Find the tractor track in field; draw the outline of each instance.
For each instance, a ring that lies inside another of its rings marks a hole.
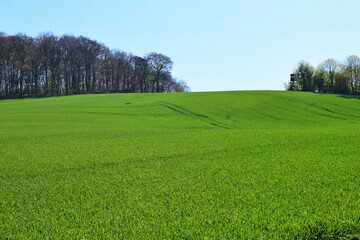
[[[217,127],[226,129],[235,128],[235,127],[228,125],[219,121],[217,121],[205,115],[196,113],[189,110],[181,106],[171,103],[163,101],[162,102],[161,100],[160,105],[185,116],[203,121],[209,124]]]
[[[297,100],[291,98],[283,97],[277,97],[277,98],[291,102],[293,102],[301,104],[309,107],[313,109],[317,109],[323,111],[323,113],[313,113],[315,114],[326,117],[331,118],[344,120],[347,119],[343,117],[349,117],[358,118],[359,116],[357,115],[346,113],[336,111],[326,107],[322,106],[318,104],[313,103],[309,103]],[[336,104],[332,104],[333,106],[340,107],[340,105]]]

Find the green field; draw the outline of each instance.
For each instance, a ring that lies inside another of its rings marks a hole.
[[[0,239],[324,239],[346,237],[355,239],[360,233],[360,99],[324,94],[272,91],[243,91],[237,92],[84,95],[30,99],[0,100]]]

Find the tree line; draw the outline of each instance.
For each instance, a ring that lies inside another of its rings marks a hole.
[[[92,93],[136,93],[159,92],[173,92],[190,91],[185,82],[176,80],[171,73],[173,63],[170,58],[162,54],[154,52],[142,57],[137,56],[118,50],[111,50],[103,44],[82,36],[77,37],[70,35],[65,35],[58,37],[50,33],[42,34],[35,38],[20,34],[8,36],[4,33],[0,33],[0,96],[7,97],[38,96],[47,96]]]
[[[323,62],[316,68],[315,68],[305,61],[300,62],[294,72],[290,76],[290,81],[286,85],[286,90],[301,91],[306,91],[322,93],[330,93],[352,95],[360,95],[360,57],[353,55],[347,57],[342,64],[334,59],[328,59]]]

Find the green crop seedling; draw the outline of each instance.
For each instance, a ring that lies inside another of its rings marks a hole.
[[[59,97],[4,100],[0,101],[0,239],[224,239],[356,239],[360,231],[360,100],[334,95],[294,92],[268,91],[242,91],[236,92],[83,95]]]

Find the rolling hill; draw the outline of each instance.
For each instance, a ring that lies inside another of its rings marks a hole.
[[[359,177],[360,161],[360,100],[336,95],[273,91],[240,91],[233,92],[80,95],[59,97],[0,100],[0,235],[6,239],[30,238],[61,239],[65,238],[110,239],[171,239],[175,238],[196,239],[200,238],[267,239],[322,239],[360,235],[360,182]]]

